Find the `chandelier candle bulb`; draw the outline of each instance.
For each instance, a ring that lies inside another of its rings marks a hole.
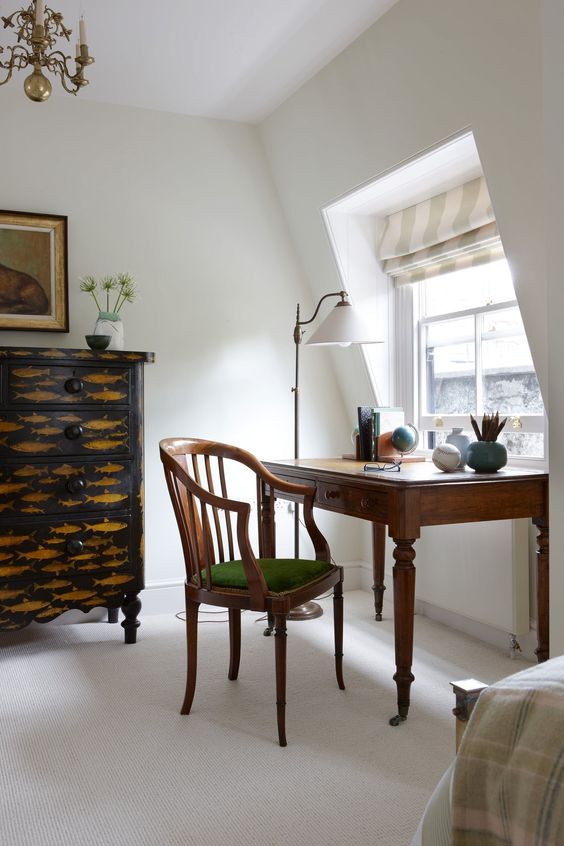
[[[40,25],[42,26],[44,22],[44,0],[36,0],[35,15],[35,24],[39,26]]]
[[[85,22],[82,16],[79,21],[79,27],[80,45],[87,45],[86,33]]]

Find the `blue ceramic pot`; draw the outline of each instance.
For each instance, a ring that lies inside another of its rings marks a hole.
[[[474,441],[469,444],[466,455],[466,462],[469,467],[479,473],[488,473],[497,471],[506,465],[507,461],[507,452],[506,448],[503,444],[496,441]]]

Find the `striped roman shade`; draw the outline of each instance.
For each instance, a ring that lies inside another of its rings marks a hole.
[[[384,271],[394,277],[396,285],[406,284],[455,270],[500,259],[504,256],[486,183],[482,176],[460,186],[393,214],[388,217],[379,252]]]

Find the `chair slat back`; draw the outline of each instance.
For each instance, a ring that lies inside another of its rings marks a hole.
[[[256,534],[258,557],[263,555],[265,543],[261,512],[261,498],[266,491],[256,473],[241,464],[237,457],[237,449],[233,448],[233,457],[213,454],[213,442],[182,439],[175,442],[174,453],[166,455],[161,448],[167,483],[172,500],[182,542],[188,578],[207,590],[212,590],[212,569],[215,564],[243,558],[237,540],[238,536],[234,522],[237,516],[232,509],[234,505],[247,505],[249,511],[256,507],[257,519]],[[228,478],[230,483],[237,482],[238,500],[229,499]],[[251,496],[242,500],[241,487],[245,491],[251,491]],[[205,493],[211,494],[211,501],[204,500]],[[274,495],[271,491],[271,505],[273,514]],[[252,480],[243,478],[251,475]]]

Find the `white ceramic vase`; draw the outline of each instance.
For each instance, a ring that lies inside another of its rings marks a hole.
[[[112,338],[108,347],[109,350],[124,350],[124,330],[123,323],[119,315],[114,312],[100,312],[95,325],[94,330],[94,335],[107,335]]]

